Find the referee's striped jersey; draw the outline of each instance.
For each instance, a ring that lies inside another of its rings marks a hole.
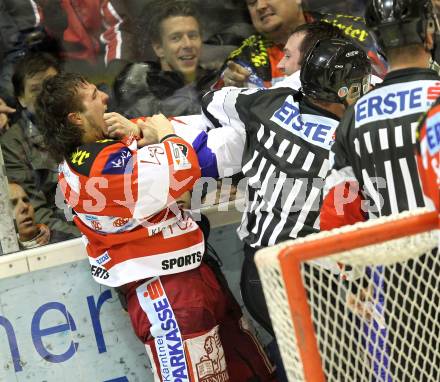
[[[319,230],[319,210],[322,199],[322,190],[325,178],[329,170],[329,153],[339,119],[333,114],[316,106],[301,98],[300,94],[290,88],[264,89],[253,89],[247,90],[228,87],[208,94],[203,99],[203,113],[213,127],[229,126],[244,136],[241,164],[242,171],[248,180],[246,207],[239,230],[239,236],[247,244],[255,248],[272,245],[284,240],[306,235]]]
[[[420,119],[440,94],[440,78],[437,73],[429,69],[411,68],[389,72],[381,85],[358,100],[354,107],[350,107],[345,114],[337,131],[336,139],[331,151],[332,170],[326,181],[322,218],[323,222],[330,220],[329,214],[334,214],[335,221],[345,218],[336,215],[334,209],[335,190],[342,184],[349,182],[358,184],[362,201],[359,205],[366,217],[371,218],[388,215],[425,206],[427,200],[423,194],[415,156],[416,132]],[[334,228],[342,224],[337,224],[325,228]]]

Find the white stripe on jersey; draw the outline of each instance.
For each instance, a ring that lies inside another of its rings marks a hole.
[[[368,131],[363,134],[363,135],[366,147],[369,154],[372,154],[373,150],[371,140],[370,132]]]
[[[288,161],[291,165],[292,164],[298,153],[300,149],[300,146],[295,144],[294,144],[292,148],[291,154],[290,155],[287,159],[287,163]]]
[[[382,150],[388,150],[389,148],[389,144],[388,140],[387,129],[385,128],[381,128],[383,129],[379,129],[379,137],[380,145]]]
[[[34,13],[35,18],[35,22],[34,27],[38,27],[40,25],[41,21],[40,13],[39,13],[37,4],[36,4],[34,0],[29,0],[30,4]]]
[[[275,132],[271,130],[270,133],[270,135],[268,139],[264,145],[264,146],[266,149],[270,149],[273,145],[275,134]]]
[[[245,174],[252,168],[255,161],[259,153],[256,151],[255,151],[253,156],[252,159],[245,164],[242,169],[242,172]]]
[[[403,140],[402,125],[399,125],[395,127],[395,146],[399,148],[404,146]]]
[[[264,197],[267,193],[268,185],[275,170],[275,167],[272,163],[266,173],[261,189],[256,192],[261,195],[262,199],[262,200],[259,205],[255,211],[256,218],[256,222],[254,228],[252,229],[252,233],[256,234],[258,232],[258,228],[262,215],[261,211],[264,206],[267,202],[265,201]]]
[[[257,139],[260,143],[261,141],[261,140],[264,135],[264,126],[265,125],[261,124],[259,129],[257,133]]]
[[[280,145],[277,154],[276,152],[276,157],[277,155],[280,159],[282,157],[290,142],[286,139],[283,139],[283,140]]]
[[[278,181],[277,182],[273,193],[268,203],[267,210],[268,214],[263,224],[260,235],[257,242],[256,241],[255,246],[261,246],[262,239],[270,223],[272,222],[274,215],[272,211],[276,203],[283,188],[283,186],[287,177],[287,174],[283,172],[280,172]]]
[[[268,244],[269,246],[275,244],[279,235],[283,228],[290,213],[292,207],[304,183],[301,179],[296,179],[293,187],[284,203],[281,215],[282,216],[279,222],[274,229],[269,239]]]
[[[115,57],[113,58],[119,59],[121,58],[121,54],[122,38],[120,28],[120,26],[123,21],[121,17],[114,8],[110,1],[107,4],[107,8],[109,12],[117,21],[112,28],[114,31],[116,43],[115,52]],[[100,39],[102,43],[106,44],[105,49],[106,53],[104,58],[106,66],[109,62],[109,50],[108,41],[105,39],[104,34],[101,34]]]
[[[313,162],[314,158],[315,158],[315,154],[313,152],[309,152],[308,151],[307,156],[302,166],[302,169],[305,171],[309,171]]]
[[[267,162],[267,160],[266,158],[262,158],[258,169],[256,174],[248,179],[248,186],[254,187],[255,188],[259,188],[260,186],[260,181],[262,177],[262,172]]]
[[[411,176],[406,158],[401,158],[400,157],[399,162],[401,169],[406,193],[408,202],[408,206],[409,210],[417,208],[417,206],[413,184],[412,176]]]
[[[324,160],[322,164],[321,168],[318,174],[319,177],[323,179],[325,179],[329,171],[330,166],[330,162],[328,159],[324,159]]]
[[[318,207],[315,203],[320,197],[321,189],[313,186],[304,204],[301,209],[301,211],[296,221],[294,226],[289,235],[289,236],[293,238],[297,238],[299,231],[304,227],[304,223],[310,211],[313,207],[318,209]]]
[[[388,160],[384,162],[386,178],[386,183],[388,190],[389,199],[391,211],[394,215],[395,214],[399,212],[398,204],[397,203],[397,198],[395,188],[393,173],[391,162]]]
[[[245,124],[241,120],[236,109],[236,105],[237,97],[241,94],[252,94],[260,89],[251,89],[244,91],[242,89],[231,87],[225,87],[221,89],[209,94],[213,94],[212,99],[209,103],[206,109],[208,113],[215,117],[219,122],[221,126],[230,126],[237,129],[245,130]]]
[[[315,230],[320,230],[320,215],[318,215],[313,226],[313,228],[317,229]]]
[[[418,122],[414,122],[412,123],[411,124],[411,135],[412,143],[415,144],[417,139],[416,138],[417,132]]]
[[[360,144],[358,138],[355,138],[354,143],[355,151],[358,156],[361,156],[360,151]]]

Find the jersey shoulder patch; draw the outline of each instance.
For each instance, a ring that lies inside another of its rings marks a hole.
[[[71,168],[75,170],[78,173],[85,176],[89,176],[93,164],[96,158],[100,152],[109,146],[114,145],[122,145],[119,141],[111,139],[104,139],[92,143],[88,143],[80,146],[67,158],[67,162]]]

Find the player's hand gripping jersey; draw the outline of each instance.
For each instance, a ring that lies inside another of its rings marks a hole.
[[[77,214],[74,219],[76,224],[84,235],[93,277],[99,283],[111,286],[119,286],[140,279],[186,271],[199,266],[205,249],[203,235],[197,224],[188,216],[184,216],[177,206],[176,198],[193,187],[200,175],[197,157],[192,147],[181,138],[171,137],[162,143],[146,146],[137,150],[137,142],[106,140],[80,146],[60,167],[60,182],[65,198]]]

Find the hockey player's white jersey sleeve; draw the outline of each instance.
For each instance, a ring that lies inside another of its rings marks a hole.
[[[241,169],[244,146],[246,139],[246,131],[243,123],[238,117],[235,107],[235,100],[241,89],[234,89],[236,92],[224,92],[222,89],[213,93],[219,93],[219,96],[214,95],[214,103],[209,102],[207,107],[216,117],[221,118],[213,123],[215,117],[209,112],[202,111],[202,115],[196,116],[176,117],[172,121],[176,134],[192,144],[197,153],[200,166],[202,170],[202,177],[211,177],[216,178],[228,176],[238,173]],[[223,101],[228,103],[229,107],[223,108],[220,105]]]

